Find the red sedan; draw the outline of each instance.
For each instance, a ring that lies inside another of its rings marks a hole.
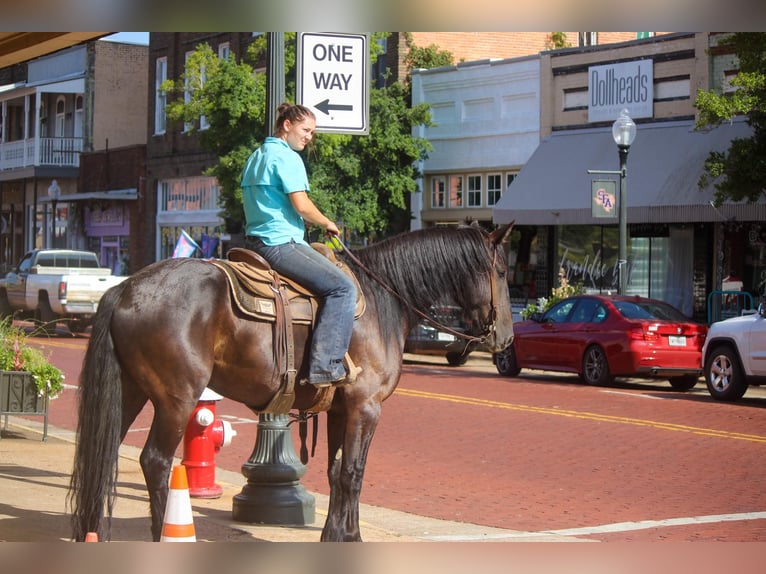
[[[577,295],[560,301],[544,313],[534,313],[530,319],[514,324],[514,342],[505,352],[494,355],[494,361],[499,374],[515,377],[522,368],[577,373],[588,385],[608,385],[618,376],[667,378],[675,390],[688,390],[695,386],[701,374],[701,352],[707,332],[707,326],[693,321],[665,302],[636,296]]]

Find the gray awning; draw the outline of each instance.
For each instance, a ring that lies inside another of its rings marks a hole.
[[[692,122],[657,123],[640,125],[627,159],[627,202],[629,223],[658,223],[720,221],[735,218],[740,221],[766,221],[766,202],[762,200],[758,204],[728,203],[717,209],[710,204],[715,192],[713,187],[700,191],[697,182],[704,169],[704,162],[711,150],[726,151],[732,138],[750,138],[752,130],[744,121],[740,120],[705,131],[694,131]],[[505,223],[515,220],[517,225],[616,224],[618,219],[593,218],[591,206],[591,181],[598,179],[619,179],[619,175],[589,174],[587,170],[619,171],[618,151],[609,129],[556,132],[543,141],[493,209],[493,220],[497,223]]]
[[[137,188],[130,188],[125,189],[95,192],[88,192],[60,195],[57,201],[61,203],[91,200],[110,200],[114,201],[137,200],[138,198]],[[43,196],[37,200],[41,203],[48,203],[53,200],[48,196]]]

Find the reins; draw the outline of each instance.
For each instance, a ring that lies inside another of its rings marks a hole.
[[[466,340],[466,350],[470,343],[482,343],[495,329],[495,324],[497,319],[496,296],[496,280],[494,274],[490,272],[491,289],[490,312],[491,321],[485,333],[477,337],[460,332],[440,323],[425,313],[415,308],[406,300],[392,287],[379,277],[359,260],[351,251],[338,237],[333,235],[329,238],[338,244],[353,262],[374,280],[390,293],[396,297],[412,312],[426,321],[438,330],[448,333],[460,339]],[[493,259],[493,267],[495,262]]]

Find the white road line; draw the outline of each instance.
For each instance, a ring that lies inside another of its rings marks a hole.
[[[621,532],[675,526],[735,521],[760,520],[766,519],[766,512],[751,512],[749,513],[727,514],[676,518],[660,520],[649,520],[634,522],[624,522],[599,526],[545,531],[552,534],[573,536],[614,532]]]
[[[475,541],[480,540],[527,539],[531,538],[542,539],[553,537],[574,537],[610,533],[625,532],[655,528],[661,528],[699,524],[705,524],[734,521],[766,520],[766,512],[752,512],[750,513],[728,514],[676,518],[659,520],[649,520],[634,522],[624,522],[595,526],[543,531],[509,531],[505,533],[496,531],[469,535],[447,535],[427,536],[427,540],[438,541]]]
[[[662,400],[663,397],[652,396],[639,393],[632,393],[628,392],[616,391],[605,390],[601,393],[610,394],[614,394],[623,395],[642,398]]]

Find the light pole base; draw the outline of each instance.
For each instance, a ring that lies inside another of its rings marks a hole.
[[[239,522],[278,525],[303,525],[315,523],[315,498],[298,482],[307,470],[296,455],[291,439],[287,415],[260,414],[255,447],[250,459],[242,465],[242,473],[248,480],[241,492],[233,497],[232,520]]]

